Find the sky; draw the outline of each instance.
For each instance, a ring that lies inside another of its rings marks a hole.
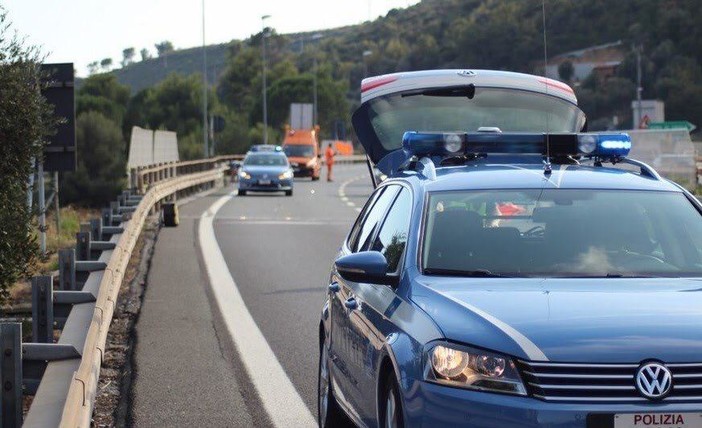
[[[87,64],[110,56],[116,66],[122,58],[122,49],[135,47],[137,59],[141,48],[148,48],[155,57],[154,43],[170,40],[177,49],[202,46],[202,0],[121,0],[110,2],[103,0],[0,0],[0,4],[6,11],[14,29],[22,36],[26,36],[28,44],[38,45],[47,56],[46,62],[73,62],[79,76],[87,76]],[[418,0],[205,0],[206,44],[227,42],[233,39],[244,39],[262,30],[262,15],[272,15],[265,23],[281,34],[318,30],[356,24],[385,15],[391,8],[401,8],[416,4]]]

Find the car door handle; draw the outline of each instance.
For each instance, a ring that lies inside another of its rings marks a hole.
[[[339,291],[340,289],[340,287],[338,283],[336,282],[332,282],[334,283],[329,284],[328,288],[330,292],[335,293]]]
[[[348,309],[353,310],[357,308],[358,306],[358,304],[355,298],[351,297],[346,300],[344,304]]]

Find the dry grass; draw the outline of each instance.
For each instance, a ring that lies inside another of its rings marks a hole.
[[[75,237],[76,233],[80,231],[80,224],[101,215],[99,211],[72,207],[61,208],[60,219],[60,233],[57,233],[56,217],[53,211],[47,215],[46,223],[48,227],[47,234],[47,255],[37,263],[31,275],[46,275],[50,274],[58,269],[58,250],[64,248],[68,248],[75,245],[76,241]],[[10,297],[7,303],[10,308],[23,304],[31,302],[31,286],[28,278],[15,284],[9,291]]]

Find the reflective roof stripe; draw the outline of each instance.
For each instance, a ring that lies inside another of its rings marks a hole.
[[[460,300],[456,299],[448,294],[436,291],[441,295],[463,306],[492,324],[506,334],[520,346],[527,356],[530,361],[549,361],[546,355],[531,341],[525,336],[511,326],[489,314],[471,305]]]

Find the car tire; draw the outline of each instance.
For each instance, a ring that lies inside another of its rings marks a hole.
[[[321,178],[318,176],[313,176],[311,177],[312,181],[317,181]]]
[[[240,190],[242,189],[238,190],[238,196],[245,196],[246,194],[246,190]]]
[[[318,400],[318,424],[319,428],[344,426],[347,420],[334,396],[329,375],[329,362],[327,346],[323,343],[320,349],[320,356],[318,368],[318,392],[317,396]]]
[[[285,191],[285,195],[287,196],[291,196],[293,195],[293,191],[291,190],[287,190],[289,191]]]
[[[378,427],[386,428],[404,428],[403,411],[401,397],[399,391],[399,385],[393,373],[392,372],[388,374],[384,384],[384,391],[380,403]]]

